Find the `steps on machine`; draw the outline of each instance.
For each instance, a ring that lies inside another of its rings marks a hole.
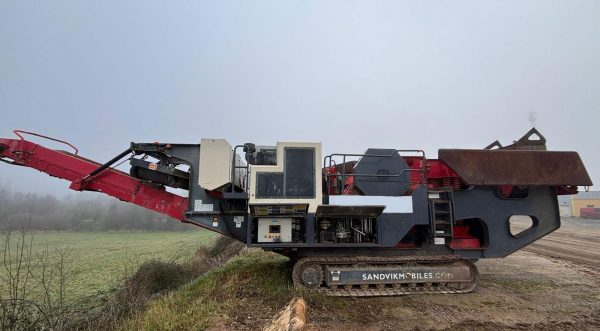
[[[452,191],[439,191],[429,192],[430,223],[432,236],[436,245],[444,245],[448,242],[447,238],[452,238],[454,224],[453,211],[451,199]]]

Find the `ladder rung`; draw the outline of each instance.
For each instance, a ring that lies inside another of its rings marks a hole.
[[[451,201],[446,198],[439,199],[431,199],[431,210],[433,214],[431,218],[433,229],[433,237],[438,238],[452,238],[453,226],[452,214],[451,205]]]

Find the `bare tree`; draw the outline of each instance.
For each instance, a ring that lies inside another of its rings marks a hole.
[[[30,231],[24,226],[16,233],[10,225],[2,234],[2,259],[0,267],[0,329],[18,330],[41,329],[63,329],[74,311],[73,307],[77,302],[67,303],[66,296],[70,274],[67,267],[71,250],[67,248],[50,251],[48,247],[36,252],[34,248],[34,241],[35,233]]]
[[[31,318],[34,314],[33,310],[37,307],[30,298],[31,292],[30,277],[32,273],[32,252],[33,234],[29,234],[25,229],[20,230],[15,240],[13,231],[10,227],[3,235],[2,241],[3,247],[2,271],[0,274],[0,308],[2,315],[0,319],[0,326],[4,329],[12,329],[18,326],[27,326],[36,322]]]

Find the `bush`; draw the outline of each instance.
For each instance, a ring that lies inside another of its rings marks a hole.
[[[112,329],[121,327],[122,320],[144,310],[152,299],[179,288],[193,279],[213,269],[221,266],[234,256],[243,248],[243,244],[230,238],[221,236],[209,247],[203,246],[198,249],[191,261],[182,264],[152,260],[142,264],[136,272],[125,281],[124,285],[100,307],[87,315],[86,319],[79,324],[77,329]]]
[[[179,264],[172,262],[165,262],[156,260],[152,260],[142,264],[130,279],[128,279],[125,286],[129,293],[129,295],[146,297],[176,289],[183,284],[189,281],[193,276],[192,271],[187,265]]]

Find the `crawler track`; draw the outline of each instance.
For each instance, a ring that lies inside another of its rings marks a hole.
[[[429,281],[402,283],[366,284],[338,285],[329,285],[322,279],[319,285],[308,289],[330,296],[363,297],[408,295],[417,293],[438,294],[454,294],[471,292],[477,286],[478,274],[477,269],[473,263],[460,257],[452,256],[420,256],[398,257],[378,257],[360,256],[358,257],[309,257],[300,259],[294,266],[292,278],[295,286],[299,288],[307,288],[302,282],[302,273],[308,265],[313,266],[317,265],[321,267],[321,271],[328,267],[351,267],[355,266],[364,267],[407,267],[416,265],[422,267],[440,267],[461,264],[469,268],[469,280],[434,282]]]

